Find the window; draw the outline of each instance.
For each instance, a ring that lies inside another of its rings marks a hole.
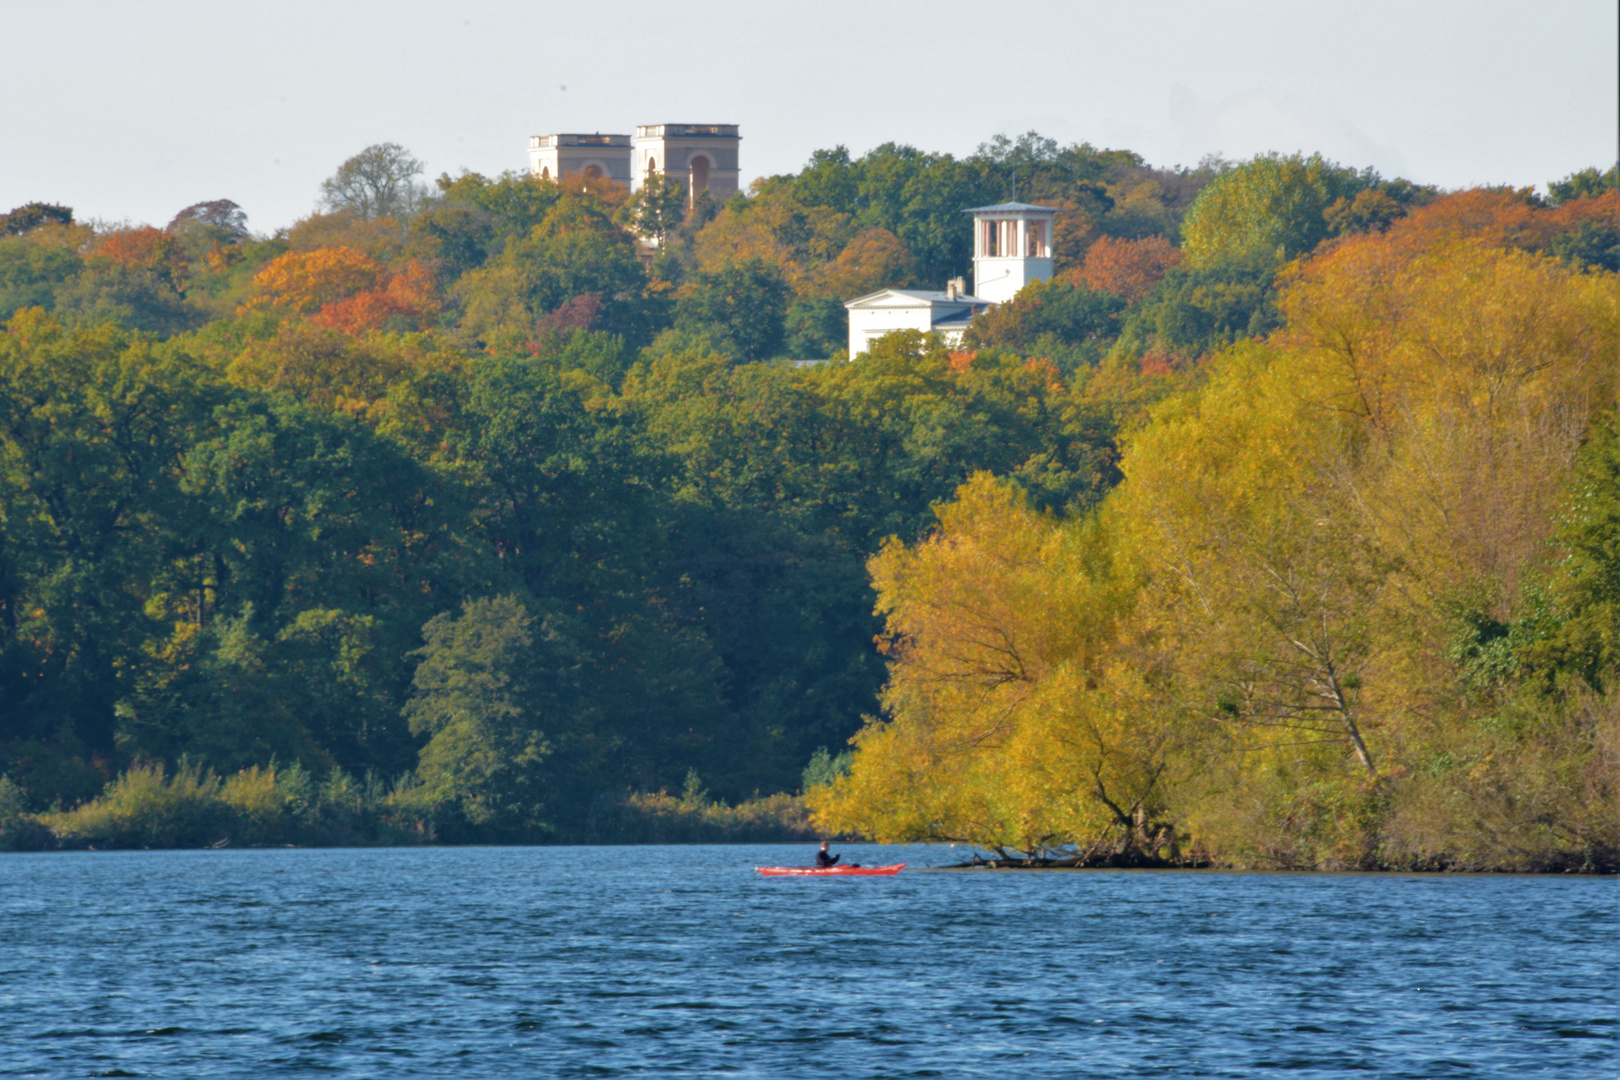
[[[1049,253],[1046,235],[1046,221],[1027,221],[1026,228],[1027,255],[1031,257],[1047,257]]]
[[[656,173],[657,169],[656,157],[648,157],[646,167],[646,175],[650,177]]]

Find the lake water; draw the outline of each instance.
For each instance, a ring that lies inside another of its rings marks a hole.
[[[0,855],[0,1075],[200,1077],[582,1077],[712,1075],[759,1077],[1616,1077],[1620,881],[1574,878],[1113,872],[954,872],[921,870],[961,858],[948,848],[848,846],[846,859],[913,864],[897,878],[762,879],[753,865],[808,862],[810,846],[216,851]]]

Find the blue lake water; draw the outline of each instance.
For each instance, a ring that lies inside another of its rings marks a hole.
[[[753,865],[808,862],[810,846],[288,850],[0,855],[0,1076],[267,1077],[312,1074],[364,1077],[579,1077],[717,1075],[760,1077],[1616,1077],[1620,881],[1589,878],[1108,872],[951,872],[923,870],[961,857],[947,848],[848,846],[846,859],[913,864],[896,879],[761,879]]]

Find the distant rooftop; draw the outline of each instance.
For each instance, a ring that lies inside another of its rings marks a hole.
[[[941,290],[926,290],[891,288],[886,288],[845,302],[845,306],[850,307],[882,295],[894,295],[904,297],[931,305],[959,305],[966,308],[990,306],[990,301],[964,293],[951,294]]]
[[[534,149],[546,147],[573,146],[614,146],[629,147],[631,143],[631,136],[626,134],[578,133],[561,133],[557,134],[531,136],[529,148]]]
[[[669,123],[671,124],[641,125],[636,128],[636,138],[681,137],[703,137],[740,138],[737,124],[705,124]]]
[[[961,212],[970,214],[993,213],[1047,212],[1052,213],[1062,212],[1059,208],[1018,202],[1007,202],[964,210]]]

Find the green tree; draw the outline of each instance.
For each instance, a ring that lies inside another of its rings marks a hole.
[[[1562,552],[1539,583],[1523,625],[1505,638],[1529,668],[1555,677],[1566,672],[1577,674],[1600,694],[1620,676],[1620,414],[1611,413],[1593,425],[1589,441],[1582,449],[1571,481],[1568,501],[1557,523],[1554,543]]]
[[[55,307],[57,292],[80,271],[84,262],[78,254],[64,248],[37,244],[25,238],[0,236],[0,319],[7,319],[24,308],[37,306],[49,310]]]
[[[544,181],[523,172],[507,171],[492,179],[477,173],[466,172],[453,179],[444,173],[435,181],[444,202],[477,208],[495,220],[497,234],[503,236],[512,233],[525,235],[542,222],[563,194],[563,189],[554,181]]]
[[[1286,157],[1273,153],[1223,173],[1201,191],[1182,224],[1183,248],[1190,267],[1198,270],[1225,264],[1268,264],[1275,266],[1312,250],[1330,233],[1325,214],[1338,198],[1354,199],[1358,192],[1377,184],[1379,178],[1370,170],[1358,171],[1324,160],[1319,154],[1306,157],[1297,153]]]
[[[55,311],[62,317],[83,325],[113,323],[125,328],[167,337],[197,327],[206,316],[196,308],[187,304],[174,279],[163,270],[126,266],[106,258],[92,256],[78,274],[55,291]]]
[[[1620,188],[1620,162],[1603,171],[1595,167],[1577,171],[1560,180],[1548,183],[1548,201],[1555,206],[1579,198],[1596,197],[1606,191]]]
[[[664,173],[655,173],[647,178],[632,196],[626,206],[628,220],[637,235],[657,241],[661,241],[680,226],[685,216],[687,202],[685,186],[669,179]]]
[[[222,395],[205,368],[188,355],[110,326],[69,330],[36,309],[14,317],[0,337],[0,529],[0,753],[25,768],[0,762],[0,769],[32,790],[70,797],[92,794],[102,780],[89,765],[95,757],[114,754],[115,708],[152,660],[146,646],[164,630],[153,587],[178,539],[183,500],[176,466],[193,432],[208,428],[211,409]]]
[[[676,326],[686,331],[714,333],[734,347],[739,361],[763,361],[777,354],[783,342],[786,316],[791,293],[779,269],[759,258],[727,263],[712,271],[699,271],[692,276],[675,305]]]
[[[785,318],[783,351],[787,356],[797,359],[822,359],[842,357],[847,350],[847,328],[848,316],[842,302],[831,297],[796,301],[789,307]]]
[[[607,210],[586,195],[562,195],[527,235],[510,237],[502,254],[462,278],[453,291],[463,307],[462,333],[489,344],[509,348],[532,337],[537,320],[584,293],[596,293],[603,299],[595,328],[621,335],[636,345],[648,339],[658,308],[645,294],[646,278],[630,235],[613,223]]]
[[[1227,261],[1203,270],[1173,269],[1141,302],[1125,313],[1123,327],[1113,352],[1136,357],[1154,351],[1184,358],[1197,358],[1243,338],[1263,335],[1282,323],[1274,299],[1272,266],[1265,262],[1249,265]]]
[[[1045,355],[1053,351],[1052,345],[1071,346],[1091,345],[1090,358],[1095,361],[1118,333],[1124,302],[1111,294],[1092,290],[1083,285],[1059,279],[1025,288],[1012,300],[976,317],[964,338],[964,348],[996,346]]]
[[[46,224],[73,225],[73,211],[69,207],[39,202],[31,202],[0,216],[0,237],[22,236]]]
[[[525,832],[543,829],[554,804],[546,763],[553,752],[545,731],[557,724],[567,696],[554,665],[544,663],[555,644],[543,623],[538,627],[518,596],[466,601],[459,616],[437,615],[422,628],[423,647],[411,655],[419,661],[413,678],[414,694],[403,710],[412,732],[429,740],[421,752],[418,774],[432,801],[452,805],[468,823]]]

